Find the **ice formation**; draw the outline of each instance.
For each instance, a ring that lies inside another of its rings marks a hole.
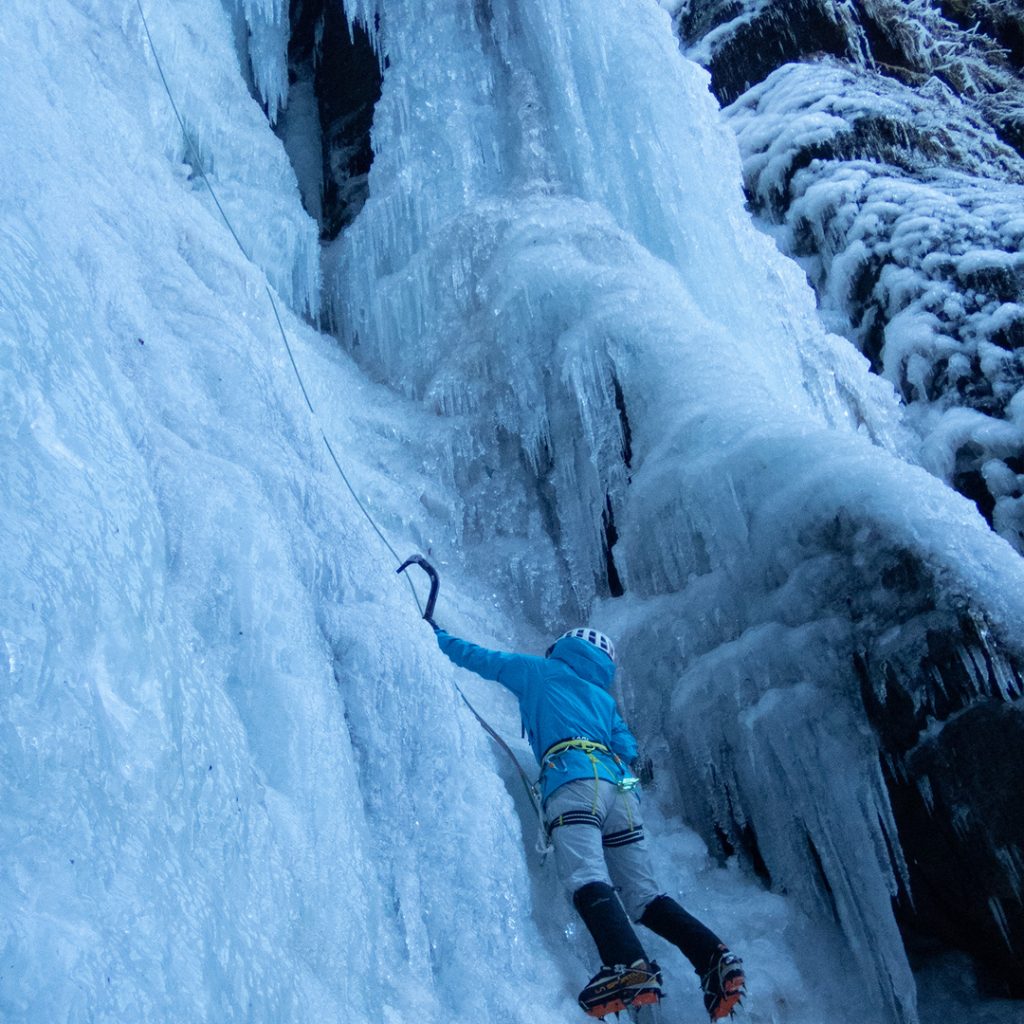
[[[3,24],[4,140],[2,213],[3,615],[0,1015],[5,1021],[246,1020],[496,1018],[535,1020],[517,1000],[525,976],[534,1001],[571,1010],[569,968],[541,958],[518,822],[480,730],[464,715],[406,591],[396,587],[386,557],[323,452],[276,332],[259,268],[242,258],[199,181],[192,179],[137,14],[105,4],[67,4],[55,13],[25,3]],[[293,240],[315,236],[279,146],[238,74],[229,22],[215,3],[166,8],[150,18],[182,110],[210,158],[207,170],[241,235],[282,292],[300,311],[314,290],[288,289],[307,265]],[[396,534],[409,488],[429,486],[405,442],[433,428],[354,372],[332,343],[289,315],[287,324],[325,427],[350,458],[353,482]],[[487,892],[488,912],[466,927],[465,893]],[[486,988],[458,983],[481,972],[493,980]],[[493,981],[497,962],[509,981]]]
[[[1024,54],[1019,17],[997,0],[974,0],[962,5],[876,0],[854,5],[836,0],[779,0],[775,3],[695,0],[676,11],[675,24],[689,56],[707,66],[743,152],[745,185],[753,212],[770,222],[781,248],[805,266],[829,327],[849,338],[897,389],[908,409],[907,423],[922,440],[922,464],[977,504],[989,524],[1017,548],[1024,551],[1024,441],[1015,402],[1021,387],[1021,343],[1024,338],[1024,283],[1019,260],[1024,172]]]
[[[799,256],[819,296],[824,317],[871,358],[877,370],[897,388],[909,408],[908,422],[922,439],[921,461],[940,478],[972,494],[996,530],[1022,550],[1022,504],[1018,475],[1024,435],[1020,414],[1020,342],[1024,328],[1024,306],[1021,302],[1024,162],[972,116],[962,103],[938,84],[917,94],[878,77],[866,81],[847,69],[820,65],[784,67],[732,105],[729,118],[745,155],[744,176],[757,205],[782,219],[779,243]]]
[[[297,178],[269,124],[285,101],[287,28],[281,4],[173,3],[145,9],[193,145],[179,131],[134,2],[12,0],[0,30],[0,154],[0,406],[4,433],[0,725],[0,1015],[11,1021],[239,1020],[569,1020],[592,953],[550,875],[535,869],[528,807],[451,685],[451,673],[319,440],[330,436],[368,510],[391,537],[432,554],[447,570],[442,622],[487,643],[527,646],[588,612],[621,639],[626,710],[663,763],[665,801],[650,808],[665,883],[727,933],[750,961],[752,1022],[913,1022],[914,984],[888,902],[903,873],[873,736],[848,658],[874,627],[898,622],[906,592],[878,581],[924,574],[937,611],[967,609],[1012,655],[1024,616],[1021,561],[964,500],[900,457],[908,448],[895,397],[849,344],[823,331],[801,271],[751,226],[742,202],[739,155],[696,66],[680,57],[667,12],[652,3],[363,2],[349,6],[386,60],[367,204],[326,253],[324,310],[356,361],[302,320],[321,309],[316,223],[302,211]],[[769,893],[737,865],[718,871],[679,811],[701,828],[752,829],[779,891]],[[266,299],[264,281],[274,286],[317,418],[310,417]],[[461,680],[507,735],[518,725],[502,695]],[[667,978],[698,1012],[693,979],[675,964]],[[204,186],[213,183],[248,258],[240,253]]]
[[[588,613],[615,576],[626,595],[599,608],[624,635],[633,698],[679,751],[680,784],[691,817],[738,834],[753,825],[775,880],[834,912],[886,1019],[914,1020],[913,987],[889,905],[904,874],[877,751],[863,707],[853,656],[880,629],[900,626],[899,589],[878,585],[906,559],[949,617],[973,607],[1013,650],[1021,614],[1019,561],[966,502],[896,456],[910,453],[892,391],[869,375],[863,359],[819,327],[810,290],[744,215],[739,175],[701,74],[671,47],[667,14],[652,6],[525,5],[457,10],[444,5],[388,4],[382,9],[352,8],[367,24],[379,17],[378,45],[390,63],[375,121],[370,197],[361,217],[334,247],[329,302],[339,331],[370,370],[430,403],[453,427],[448,473],[467,504],[459,539],[523,598],[523,610],[550,629],[560,615]],[[443,42],[454,58],[430,64],[421,54]],[[558,595],[537,586],[557,569],[566,584]],[[613,139],[609,126],[636,123],[646,130]]]

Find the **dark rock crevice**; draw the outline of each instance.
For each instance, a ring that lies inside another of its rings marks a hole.
[[[602,521],[604,536],[604,554],[608,591],[611,597],[621,597],[625,592],[617,567],[614,554],[614,547],[618,540],[618,532],[615,525],[614,515],[610,494],[606,499],[605,506],[602,516]]]
[[[850,56],[849,41],[832,5],[821,0],[786,0],[786,2],[768,4],[748,20],[739,19],[736,28],[715,49],[708,68],[712,71],[714,93],[723,105],[733,102],[751,87],[785,64],[809,57],[827,54],[841,57]],[[746,4],[693,3],[679,23],[683,39],[694,41],[742,14]]]
[[[357,215],[368,195],[368,176],[373,157],[371,135],[374,108],[381,95],[382,75],[379,59],[365,30],[358,23],[351,31],[343,5],[335,0],[291,0],[290,12],[289,69],[290,97],[279,128],[295,167],[307,210],[319,223],[322,241],[332,241]]]
[[[990,700],[977,703],[951,719],[907,756],[899,775],[889,772],[887,779],[910,875],[913,901],[903,901],[897,909],[901,926],[940,937],[946,944],[972,954],[986,989],[996,996],[1024,998],[1024,914],[1021,887],[1024,859],[1020,845],[1024,814],[1018,801],[1001,799],[1009,779],[1019,779],[1024,768],[1024,707],[1019,703],[1011,704]]]
[[[1024,998],[1024,905],[1021,888],[1024,844],[1024,811],[1016,795],[1017,782],[1024,774],[1024,674],[1020,665],[1005,656],[981,625],[966,615],[954,623],[923,607],[915,620],[906,621],[892,644],[870,643],[853,658],[864,706],[883,752],[883,768],[911,886],[897,903],[897,920],[910,932],[932,935],[974,956],[994,993]]]
[[[624,393],[619,379],[613,376],[612,380],[613,386],[615,407],[618,414],[622,440],[622,458],[627,471],[631,470],[633,457],[632,442],[632,431],[627,411]]]

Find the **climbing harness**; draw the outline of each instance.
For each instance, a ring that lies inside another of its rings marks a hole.
[[[542,767],[546,767],[549,760],[570,749],[579,749],[588,755],[592,761],[596,761],[592,754],[596,751],[616,757],[607,745],[581,737],[573,737],[553,744],[545,751],[541,759]]]
[[[412,564],[417,564],[427,572],[431,582],[431,589],[425,610],[410,576],[406,576],[414,600],[424,619],[436,629],[433,614],[439,586],[439,580],[436,571],[424,557],[415,554],[403,562],[355,490],[324,430],[300,372],[269,282],[264,281],[264,287],[293,372],[306,405],[332,462],[351,496],[373,530],[399,565],[397,572],[402,573]],[[226,213],[207,175],[200,157],[175,100],[154,42],[141,0],[135,1],[160,79],[193,161],[224,223],[242,254],[249,263],[253,262]],[[454,680],[453,684],[461,699],[479,723],[513,761],[523,781],[539,819],[541,831],[543,835],[543,816],[537,792],[509,746],[475,709]],[[547,845],[546,838],[543,847],[538,845],[538,850],[546,857]]]
[[[573,737],[553,744],[545,751],[541,759],[541,774],[537,781],[538,786],[546,770],[566,770],[558,765],[556,759],[567,751],[578,750],[587,755],[593,767],[594,792],[591,812],[576,810],[561,814],[545,825],[545,834],[549,842],[555,828],[568,824],[590,824],[602,828],[603,822],[596,812],[599,804],[599,783],[602,779],[599,769],[603,767],[606,774],[604,780],[613,783],[621,795],[631,794],[640,784],[640,780],[629,772],[621,758],[605,744],[582,737]],[[639,839],[642,835],[642,827],[634,826],[631,810],[626,803],[629,827],[625,832],[603,838],[603,845],[608,846],[626,845]],[[621,774],[616,778],[606,764],[596,757],[597,752],[611,757]]]
[[[554,759],[569,750],[579,750],[587,755],[593,766],[595,783],[600,780],[599,768],[603,766],[608,773],[608,778],[621,792],[631,792],[640,785],[640,780],[627,770],[621,758],[604,744],[581,737],[573,737],[553,744],[545,751],[541,759],[541,775],[546,769],[560,770]],[[596,752],[610,756],[623,774],[619,777],[614,777],[606,765],[595,756]]]

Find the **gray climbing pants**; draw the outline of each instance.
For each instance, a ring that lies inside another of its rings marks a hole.
[[[545,824],[554,847],[556,869],[570,896],[583,886],[592,882],[604,882],[617,888],[628,915],[634,921],[639,919],[650,902],[662,893],[653,876],[648,848],[644,835],[638,791],[623,792],[612,782],[602,779],[584,778],[563,784],[550,795],[544,805]]]

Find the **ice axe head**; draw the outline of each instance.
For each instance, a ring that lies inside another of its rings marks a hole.
[[[402,573],[411,565],[415,564],[420,566],[427,574],[430,580],[430,590],[425,610],[423,612],[423,617],[435,630],[439,628],[433,618],[434,610],[439,588],[439,576],[434,567],[422,556],[418,554],[414,554],[405,560],[395,572]]]

